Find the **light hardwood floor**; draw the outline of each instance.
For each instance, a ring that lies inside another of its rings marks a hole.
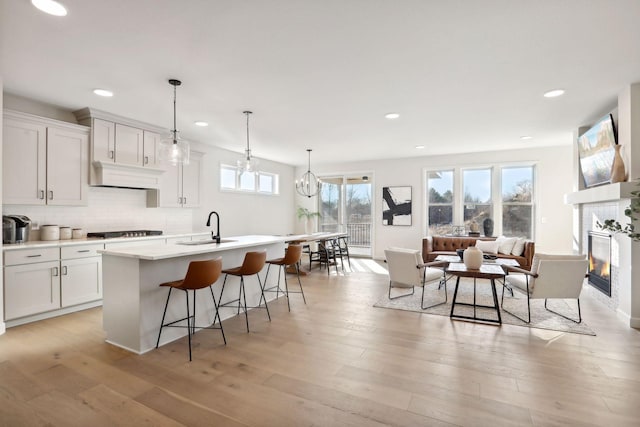
[[[505,325],[501,327],[457,321],[445,317],[371,307],[386,292],[387,276],[367,271],[364,261],[357,261],[359,272],[329,276],[317,270],[303,279],[307,300],[306,307],[299,295],[291,295],[291,314],[283,297],[270,305],[273,320],[270,324],[263,309],[250,312],[251,333],[246,334],[243,316],[224,321],[228,344],[224,347],[219,331],[199,331],[194,338],[193,362],[188,362],[186,338],[144,355],[134,355],[105,343],[99,308],[9,329],[0,339],[0,426],[110,426],[114,425],[147,426],[446,426],[640,426],[640,332],[629,328],[596,302],[583,299],[583,318],[598,334],[594,337]]]

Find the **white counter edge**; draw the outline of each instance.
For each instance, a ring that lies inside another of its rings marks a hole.
[[[217,244],[213,243],[209,244],[193,245],[150,245],[101,250],[96,251],[103,255],[133,258],[152,261],[208,253],[212,253],[235,249],[246,248],[277,243],[283,243],[287,240],[287,236],[257,235],[250,235],[246,236],[237,236],[225,237],[225,240],[237,240],[234,242],[228,242]]]

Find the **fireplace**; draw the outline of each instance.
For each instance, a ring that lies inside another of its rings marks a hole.
[[[588,283],[609,297],[611,296],[611,236],[608,234],[589,231],[588,236],[589,278]]]

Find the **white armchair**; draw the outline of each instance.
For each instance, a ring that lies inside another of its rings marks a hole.
[[[422,287],[421,309],[425,309],[446,303],[447,301],[446,278],[444,272],[444,268],[434,268],[439,265],[443,267],[447,265],[447,261],[437,261],[425,264],[424,265],[420,250],[415,250],[399,248],[390,248],[385,250],[385,255],[389,273],[389,299],[394,299],[406,296],[413,295],[416,287]],[[436,282],[439,286],[443,285],[444,289],[444,301],[430,306],[425,307],[424,303],[425,285]],[[411,292],[392,297],[391,292],[392,288],[411,288]]]
[[[545,309],[577,323],[581,323],[580,303],[579,299],[588,266],[588,261],[584,255],[555,255],[536,253],[533,258],[531,272],[517,267],[503,266],[507,272],[504,285],[518,288],[526,293],[527,297],[528,321],[505,309],[504,304],[504,286],[502,293],[502,309],[512,315],[529,324],[531,320],[530,299],[545,299]],[[573,319],[547,308],[547,299],[577,299],[578,320]]]

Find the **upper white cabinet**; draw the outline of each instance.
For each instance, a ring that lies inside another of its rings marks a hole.
[[[167,165],[164,173],[160,181],[160,186],[158,190],[147,192],[147,207],[198,207],[200,204],[200,181],[203,153],[192,151],[190,154],[190,161],[188,165]]]
[[[143,131],[144,130],[116,123],[115,126],[116,149],[115,158],[116,163],[127,165],[143,166]]]
[[[159,133],[145,130],[143,133],[143,165],[146,167],[159,168],[161,167],[160,160],[158,155],[160,147],[161,136]]]
[[[94,109],[87,108],[74,112],[79,122],[91,127],[91,158],[90,185],[103,185],[139,188],[159,188],[160,176],[164,172],[159,162],[158,155],[159,145],[163,129],[155,126]]]
[[[3,203],[7,204],[83,206],[87,204],[88,168],[88,144],[89,128],[5,109],[3,131]]]
[[[92,151],[92,160],[96,161],[113,162],[115,161],[115,123],[109,121],[98,119],[94,119],[90,125],[91,127]]]

